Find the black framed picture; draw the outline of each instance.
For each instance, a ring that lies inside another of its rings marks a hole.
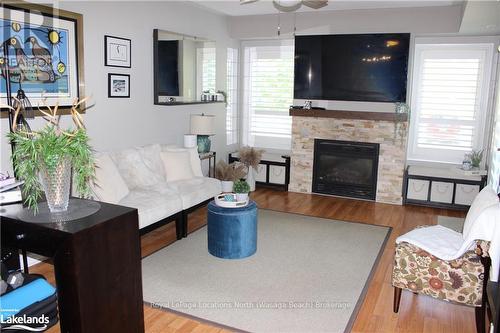
[[[131,40],[129,39],[111,36],[106,35],[104,36],[105,56],[105,66],[114,67],[120,67],[131,68]]]
[[[108,98],[130,98],[130,75],[126,74],[108,73]]]

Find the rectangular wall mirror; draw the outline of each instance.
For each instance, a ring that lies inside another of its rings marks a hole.
[[[207,91],[215,92],[216,70],[216,51],[215,42],[208,39],[171,32],[163,30],[155,29],[153,33],[154,41],[153,45],[154,59],[154,103],[160,105],[172,105],[202,103],[209,103],[214,101],[202,99],[203,93]]]

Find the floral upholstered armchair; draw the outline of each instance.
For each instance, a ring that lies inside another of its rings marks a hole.
[[[489,263],[488,252],[489,242],[477,241],[475,250],[469,250],[460,258],[449,261],[442,260],[434,256],[414,245],[404,242],[397,244],[396,249],[394,266],[392,276],[392,283],[394,287],[394,303],[393,308],[396,314],[399,310],[402,289],[406,289],[416,294],[422,294],[446,301],[476,307],[476,327],[478,332],[485,332],[484,324],[485,312],[483,294],[488,274]]]
[[[392,276],[392,284],[394,288],[394,300],[393,309],[396,314],[399,310],[402,290],[406,289],[416,294],[422,294],[446,301],[476,307],[476,328],[479,333],[485,332],[485,290],[491,267],[491,277],[493,281],[497,281],[499,277],[500,247],[500,205],[498,195],[492,188],[486,187],[477,196],[470,208],[465,221],[462,234],[440,225],[418,227],[407,233],[397,238]]]

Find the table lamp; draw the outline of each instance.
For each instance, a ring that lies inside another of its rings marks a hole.
[[[200,115],[190,115],[190,132],[197,135],[197,144],[199,153],[206,153],[210,151],[211,142],[209,136],[214,135],[214,122],[215,116],[202,114]]]

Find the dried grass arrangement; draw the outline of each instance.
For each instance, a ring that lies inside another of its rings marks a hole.
[[[258,149],[252,147],[246,146],[244,146],[238,151],[239,157],[240,162],[247,166],[247,167],[249,171],[251,166],[256,172],[258,168],[258,166],[262,158],[262,154],[264,153],[264,150]]]
[[[216,178],[222,181],[236,181],[246,176],[246,166],[240,163],[233,163],[229,164],[222,160],[217,163],[215,172]]]

